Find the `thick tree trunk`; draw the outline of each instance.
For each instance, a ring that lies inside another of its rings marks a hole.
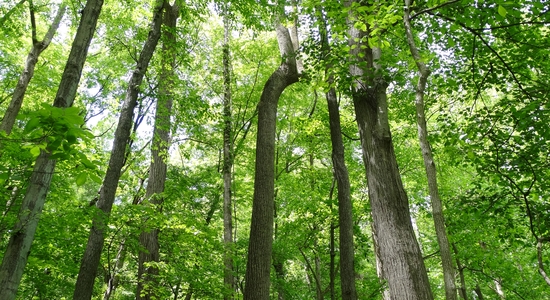
[[[100,193],[99,199],[96,204],[98,209],[94,217],[92,226],[86,248],[82,260],[76,283],[73,299],[78,300],[82,299],[88,300],[92,298],[93,287],[104,243],[104,232],[108,224],[108,220],[113,204],[121,173],[121,169],[124,163],[127,142],[130,137],[134,112],[141,83],[147,69],[149,62],[152,57],[161,34],[162,15],[164,0],[156,0],[154,7],[153,19],[147,40],[144,45],[135,69],[129,81],[124,103],[121,111],[113,143],[113,147],[107,170]]]
[[[408,299],[413,300],[429,300],[433,298],[427,274],[418,243],[415,236],[410,217],[408,198],[403,187],[395,155],[389,124],[386,89],[387,84],[381,75],[380,66],[376,63],[381,57],[380,48],[371,48],[367,43],[359,46],[358,42],[367,38],[366,33],[358,30],[354,25],[352,12],[349,29],[351,50],[351,56],[354,61],[362,61],[366,63],[366,67],[355,64],[350,67],[350,71],[355,80],[352,94],[360,136],[368,184],[368,190],[373,220],[374,233],[378,242],[382,266],[392,300]]]
[[[27,57],[24,69],[21,74],[15,89],[10,103],[7,109],[0,125],[0,131],[4,131],[8,136],[11,132],[14,124],[23,102],[23,99],[29,83],[34,74],[36,64],[40,55],[49,45],[54,35],[58,28],[66,10],[67,5],[63,2],[62,2],[59,7],[58,11],[52,23],[42,41],[38,41],[36,37],[36,24],[35,24],[33,7],[31,6],[32,41],[33,45]]]
[[[224,128],[223,133],[223,179],[224,185],[223,200],[224,232],[224,285],[227,293],[224,296],[224,300],[230,300],[234,299],[235,283],[235,279],[233,273],[233,229],[232,220],[233,216],[232,209],[232,195],[231,191],[232,179],[233,155],[232,134],[232,115],[231,108],[232,104],[231,83],[231,68],[229,38],[230,40],[230,31],[228,13],[228,4],[225,4],[223,20],[224,26],[223,63],[224,92],[223,107]]]
[[[278,100],[283,91],[290,85],[298,81],[299,76],[296,65],[296,61],[293,56],[294,52],[288,29],[278,23],[276,31],[281,54],[284,60],[277,70],[269,78],[264,87],[258,107],[258,130],[256,146],[255,179],[251,225],[245,283],[244,300],[269,300],[271,258],[272,254],[273,231],[274,181],[275,131]]]
[[[36,161],[25,196],[21,205],[17,223],[13,230],[0,267],[0,300],[14,300],[29,255],[30,249],[50,184],[55,166],[55,161],[49,159],[50,154],[42,151]],[[88,0],[82,14],[82,18],[76,33],[54,102],[54,106],[62,108],[70,107],[74,100],[84,64],[86,59],[89,46],[94,33],[103,2],[103,0]]]
[[[411,53],[419,70],[420,76],[416,89],[416,95],[415,100],[417,123],[418,136],[423,159],[427,177],[430,197],[432,205],[433,219],[439,247],[444,277],[445,294],[447,300],[457,300],[457,291],[455,283],[455,272],[452,261],[452,257],[449,243],[445,227],[442,202],[439,195],[439,191],[437,183],[436,167],[431,148],[427,137],[428,135],[425,113],[424,98],[424,92],[430,71],[422,59],[416,46],[410,22],[409,8],[410,0],[405,0],[404,25],[407,39]]]
[[[146,193],[147,204],[155,205],[159,211],[164,199],[159,195],[164,192],[167,169],[166,162],[170,145],[170,135],[173,98],[172,92],[174,72],[176,57],[176,38],[174,34],[179,13],[179,7],[176,3],[171,7],[166,1],[163,24],[167,29],[163,32],[162,67],[159,83],[159,93],[155,115],[155,121],[151,153],[152,157]],[[158,236],[159,228],[148,228],[141,233],[139,238],[141,249],[138,260],[138,282],[136,294],[136,298],[145,300],[156,299],[154,290],[157,285],[158,268],[146,264],[153,262],[159,262],[160,258]]]

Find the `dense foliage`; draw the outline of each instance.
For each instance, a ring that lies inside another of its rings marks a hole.
[[[324,95],[331,87],[337,90],[353,206],[356,287],[358,299],[382,299],[386,285],[377,272],[376,246],[372,234],[372,219],[360,143],[350,88],[355,79],[348,71],[356,63],[350,55],[356,47],[379,47],[383,54],[377,63],[387,83],[390,126],[401,178],[409,198],[411,218],[435,299],[445,299],[443,275],[426,176],[416,130],[415,89],[419,74],[408,47],[402,22],[404,2],[385,0],[372,5],[331,0],[257,1],[178,1],[179,17],[172,42],[176,48],[172,89],[173,107],[165,186],[160,207],[145,205],[157,103],[166,63],[159,45],[141,83],[116,195],[105,233],[105,240],[93,292],[93,299],[134,299],[136,294],[141,232],[159,228],[160,261],[149,263],[159,270],[152,292],[157,299],[219,299],[228,294],[241,300],[244,289],[254,183],[258,104],[265,83],[281,63],[274,25],[297,26],[301,45],[297,57],[305,66],[299,82],[288,87],[279,99],[275,140],[275,194],[271,294],[272,299],[340,299],[338,242],[338,202],[333,172],[329,114]],[[432,70],[425,93],[428,134],[438,171],[438,183],[456,275],[457,294],[464,299],[550,299],[550,130],[548,126],[550,90],[550,5],[546,0],[428,0],[411,3],[411,21],[422,60]],[[6,113],[35,38],[44,37],[62,2],[68,7],[50,46],[40,54],[11,134],[0,130],[0,258],[14,233],[36,158],[47,151],[57,163],[16,299],[67,299],[72,295],[93,218],[99,214],[96,205],[107,168],[121,107],[142,48],[147,39],[155,0],[105,1],[86,60],[74,104],[68,108],[52,107],[85,2],[70,0],[9,0],[0,2],[0,117]],[[224,20],[230,27],[232,182],[233,242],[229,248],[224,242],[223,193],[224,102]],[[233,257],[234,290],[224,285],[224,253]],[[359,44],[347,43],[349,26],[373,34]],[[113,292],[106,295],[107,285],[114,284]],[[329,29],[328,35],[321,34],[322,25]]]

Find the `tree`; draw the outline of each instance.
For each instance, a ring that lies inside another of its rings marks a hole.
[[[8,135],[10,134],[22,104],[25,92],[32,77],[33,77],[36,64],[40,55],[49,45],[59,26],[67,7],[64,1],[60,4],[56,15],[53,21],[44,37],[40,42],[37,38],[36,33],[37,32],[33,2],[29,0],[32,38],[32,47],[27,57],[24,69],[20,76],[19,80],[15,89],[9,106],[4,116],[0,125],[0,131],[4,131]]]
[[[166,178],[168,151],[170,147],[170,135],[173,99],[173,81],[176,58],[176,42],[175,31],[180,8],[177,2],[171,6],[165,1],[163,25],[164,29],[163,54],[161,70],[159,81],[159,94],[156,107],[153,140],[151,144],[151,161],[144,205],[153,205],[155,209],[159,211],[163,203],[163,195]],[[158,269],[154,264],[160,261],[158,234],[159,230],[158,226],[152,224],[152,229],[148,226],[141,232],[139,240],[142,248],[139,253],[138,280],[136,299],[152,299],[156,297],[154,292],[155,286],[158,282],[155,277],[158,273]]]
[[[417,124],[418,136],[427,177],[430,197],[432,205],[434,223],[438,241],[444,276],[446,300],[457,300],[457,295],[455,281],[455,273],[450,249],[450,245],[446,233],[442,202],[439,195],[436,172],[436,168],[430,144],[427,137],[428,133],[426,122],[424,99],[424,92],[430,71],[424,62],[416,46],[415,37],[412,31],[410,19],[410,0],[405,0],[405,10],[403,16],[405,31],[411,54],[415,61],[420,75],[416,89],[415,105],[416,109]]]
[[[21,206],[17,223],[14,228],[0,267],[0,286],[4,287],[0,290],[0,298],[8,300],[15,299],[17,291],[29,253],[36,229],[49,187],[56,163],[56,159],[50,159],[51,153],[47,150],[41,150],[35,163],[28,188]],[[102,0],[88,0],[84,8],[79,26],[73,42],[69,56],[54,102],[54,108],[69,108],[73,103],[90,43],[94,33],[103,2]]]
[[[283,91],[290,85],[298,81],[299,76],[296,64],[295,51],[287,28],[278,22],[276,29],[280,52],[283,60],[280,66],[271,76],[265,84],[258,106],[258,131],[256,145],[256,155],[253,205],[245,283],[244,299],[269,299],[270,275],[272,252],[273,233],[274,181],[275,131],[278,100]]]
[[[92,295],[94,282],[99,264],[100,258],[104,243],[104,232],[108,224],[109,218],[119,181],[122,167],[124,163],[127,143],[131,133],[134,110],[136,105],[140,86],[161,35],[161,30],[162,18],[165,2],[162,0],[156,0],[153,9],[153,16],[148,37],[144,44],[135,68],[128,83],[124,103],[122,107],[116,131],[108,167],[100,192],[99,198],[96,204],[97,208],[94,218],[87,244],[82,260],[76,283],[73,299],[91,299]]]
[[[379,61],[382,55],[379,36],[372,34],[375,24],[363,24],[357,18],[355,10],[362,5],[358,2],[347,2],[347,6],[350,10],[349,17],[349,37],[351,65],[350,72],[353,79],[352,94],[360,136],[368,184],[368,190],[372,213],[374,231],[380,252],[382,266],[392,299],[433,299],[423,259],[411,224],[408,199],[402,183],[396,159],[389,125],[386,89],[388,84],[382,75],[383,71]],[[361,41],[374,40],[368,43]]]

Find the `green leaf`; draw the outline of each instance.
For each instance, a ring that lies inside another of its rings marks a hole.
[[[501,5],[499,5],[498,9],[498,13],[503,17],[505,17],[507,13],[507,10]]]
[[[27,123],[25,127],[23,132],[25,133],[29,133],[30,132],[37,127],[40,123],[40,119],[36,117],[32,117]]]
[[[98,176],[94,174],[90,174],[89,177],[95,182],[99,184],[103,183],[102,182],[102,179]]]
[[[31,148],[30,151],[31,155],[34,155],[32,156],[37,157],[40,153],[40,148],[39,146],[35,146]]]
[[[79,174],[78,175],[76,178],[76,182],[77,186],[81,186],[86,182],[87,178],[87,174],[84,172]]]

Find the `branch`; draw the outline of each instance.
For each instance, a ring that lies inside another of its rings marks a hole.
[[[490,45],[483,37],[479,32],[463,23],[456,20],[450,17],[439,14],[435,14],[428,12],[429,14],[459,25],[464,29],[468,31],[479,38],[483,43],[501,62],[508,71],[512,77],[514,81],[518,86],[518,87],[532,102],[533,100],[530,94],[526,91],[521,83],[517,77],[515,73],[509,65],[496,50],[492,47]]]
[[[453,4],[460,1],[461,0],[450,0],[450,1],[443,3],[434,7],[422,10],[416,13],[410,17],[410,21],[411,20],[422,14],[427,13],[440,8],[448,5]]]

